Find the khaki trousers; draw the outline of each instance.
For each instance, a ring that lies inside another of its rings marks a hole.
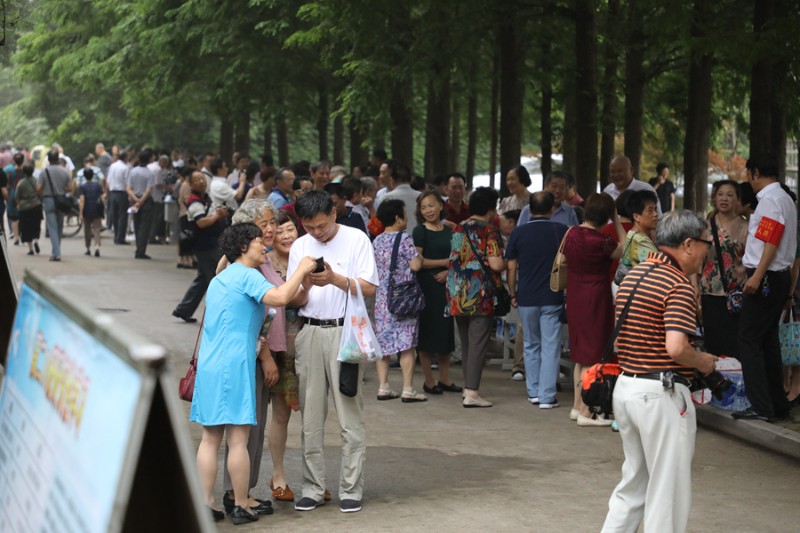
[[[299,379],[299,396],[302,419],[301,441],[303,461],[302,497],[309,497],[319,502],[323,501],[325,487],[324,428],[328,407],[328,393],[331,393],[341,429],[342,453],[339,487],[339,499],[362,500],[364,480],[363,469],[366,452],[366,434],[362,416],[362,385],[363,367],[359,367],[358,394],[352,398],[342,395],[339,390],[339,363],[337,359],[339,345],[343,328],[313,326],[305,324],[295,339],[296,355],[296,369]]]

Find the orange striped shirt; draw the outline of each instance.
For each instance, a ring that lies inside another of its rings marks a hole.
[[[647,259],[629,272],[619,289],[616,301],[616,315],[618,319],[636,283],[653,262],[658,265],[644,276],[633,297],[628,315],[620,330],[617,340],[618,359],[623,371],[630,373],[656,373],[671,370],[678,374],[691,377],[694,370],[680,365],[669,356],[666,349],[666,331],[679,331],[691,336],[696,334],[696,306],[695,293],[687,277],[672,258],[665,253],[649,253]]]

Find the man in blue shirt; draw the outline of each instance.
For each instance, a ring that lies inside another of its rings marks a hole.
[[[565,198],[566,192],[568,188],[569,178],[568,172],[556,171],[547,175],[544,180],[544,191],[550,192],[554,198],[554,210],[550,217],[550,221],[561,223],[568,227],[580,224],[578,218],[573,207],[566,203]],[[525,206],[520,214],[518,226],[524,226],[531,218],[531,212],[529,206]]]
[[[293,186],[295,178],[295,173],[289,168],[283,167],[276,172],[275,180],[275,187],[267,199],[278,209],[294,201],[293,194]]]
[[[556,393],[561,347],[561,325],[560,318],[564,303],[563,292],[552,292],[549,285],[550,271],[561,242],[568,228],[563,224],[552,221],[551,214],[555,201],[554,195],[546,190],[531,194],[529,208],[532,215],[530,221],[517,227],[510,236],[506,250],[506,258],[508,262],[508,283],[513,305],[518,308],[524,336],[524,358],[528,401],[543,410],[558,407]]]

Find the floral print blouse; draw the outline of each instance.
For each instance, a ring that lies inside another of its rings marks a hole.
[[[451,238],[451,248],[449,268],[446,286],[447,302],[446,315],[451,316],[468,316],[475,315],[492,316],[494,312],[493,289],[503,283],[499,274],[491,272],[492,280],[487,280],[487,273],[482,265],[489,269],[487,256],[503,257],[502,239],[498,229],[492,225],[479,220],[467,219],[456,227]],[[473,251],[473,246],[478,252],[478,258]],[[467,239],[472,242],[472,247]]]
[[[726,228],[722,227],[717,220],[717,232],[720,245],[723,265],[728,286],[742,286],[746,280],[746,271],[742,263],[742,258],[744,254],[748,229],[747,224],[743,219],[738,218]],[[716,252],[716,245],[712,244],[708,249],[700,283],[702,294],[718,296],[725,296],[726,292],[722,282]],[[710,239],[713,241],[713,234]]]

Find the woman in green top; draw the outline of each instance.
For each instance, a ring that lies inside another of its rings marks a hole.
[[[621,258],[615,279],[618,286],[626,274],[634,267],[645,260],[650,252],[658,252],[657,248],[650,236],[654,234],[658,221],[658,197],[652,191],[643,190],[632,193],[626,203],[626,208],[631,215],[634,223],[632,229],[628,231],[624,247],[624,252]]]
[[[41,224],[43,218],[42,203],[38,193],[38,187],[33,176],[34,168],[31,163],[26,163],[22,168],[22,177],[16,185],[15,201],[19,216],[19,231],[22,242],[28,244],[29,250],[28,255],[39,254],[40,250],[38,239],[40,238]]]

